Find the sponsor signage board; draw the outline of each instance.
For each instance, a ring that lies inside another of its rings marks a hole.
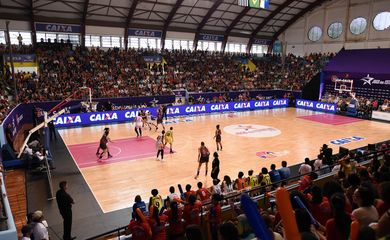
[[[206,104],[185,105],[177,106],[169,106],[167,109],[167,116],[174,117],[176,116],[193,115],[218,112],[239,111],[243,111],[265,109],[284,107],[288,106],[288,99],[276,99],[274,100],[265,100],[241,102],[214,103]],[[122,110],[106,112],[97,112],[74,114],[63,114],[54,120],[54,124],[58,127],[67,127],[105,123],[132,121],[137,115],[140,109],[134,109],[130,110]],[[157,108],[147,108],[142,110],[150,112],[154,117],[157,113]]]
[[[306,100],[301,99],[297,99],[296,102],[296,107],[299,108],[307,109],[317,111],[321,111],[331,113],[336,113],[337,109],[337,108],[336,104],[321,102]]]
[[[62,24],[54,23],[37,23],[39,22],[35,23],[35,27],[37,32],[52,32],[71,33],[81,33],[81,26],[79,25]]]

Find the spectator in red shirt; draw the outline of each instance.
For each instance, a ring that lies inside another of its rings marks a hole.
[[[152,206],[150,211],[151,215],[149,218],[149,221],[148,221],[152,231],[152,240],[165,240],[166,238],[166,233],[165,222],[166,224],[168,218],[167,216],[163,214],[160,217],[158,208]]]
[[[385,182],[381,183],[379,187],[381,199],[380,203],[377,206],[377,208],[379,216],[380,217],[390,209],[390,181]]]
[[[344,195],[344,191],[340,184],[337,182],[333,180],[326,182],[325,183],[323,186],[323,195],[329,199],[336,193],[340,193]],[[345,200],[345,210],[347,213],[351,213],[352,212],[352,208],[351,204],[348,199],[347,197]]]
[[[204,201],[209,199],[211,194],[210,193],[208,189],[207,188],[203,188],[203,186],[202,182],[199,182],[197,183],[198,189],[196,193],[197,198],[201,201],[203,202]]]
[[[332,196],[331,201],[332,210],[333,214],[333,218],[329,219],[326,223],[326,235],[327,239],[338,240],[342,240],[349,239],[350,229],[352,220],[349,214],[345,212],[345,197],[342,193],[337,193]]]
[[[208,219],[210,224],[210,228],[212,237],[213,240],[218,240],[218,230],[222,220],[221,213],[221,207],[220,202],[223,198],[222,195],[217,194],[213,194],[212,197],[212,204],[210,208],[209,213]]]
[[[187,184],[185,188],[186,190],[186,192],[184,194],[185,200],[188,201],[190,195],[195,195],[196,197],[196,192],[190,189],[193,187],[189,184]]]
[[[305,192],[307,192],[311,186],[313,181],[316,179],[317,179],[318,175],[314,172],[312,172],[308,175],[306,175],[302,177],[299,181],[299,184],[298,191]]]
[[[181,239],[184,235],[185,229],[183,219],[183,214],[182,210],[178,208],[178,203],[174,201],[170,203],[170,209],[165,212],[164,214],[168,216],[169,230],[169,239],[175,240],[176,239]]]
[[[199,215],[201,210],[202,204],[201,202],[197,200],[195,195],[190,195],[188,201],[188,205],[187,203],[184,207],[183,213],[183,217],[187,226],[192,224],[199,225],[200,225],[200,215]]]
[[[149,224],[146,219],[143,215],[141,211],[137,211],[137,207],[133,207],[133,211],[134,213],[135,219],[130,221],[127,232],[132,234],[132,239],[135,240],[147,240],[151,238],[152,236],[152,232]]]
[[[328,200],[325,196],[324,198],[322,194],[321,188],[317,186],[313,186],[311,189],[311,193],[312,197],[310,203],[310,211],[315,219],[322,225],[325,225],[328,219],[330,219],[332,216],[331,208]]]

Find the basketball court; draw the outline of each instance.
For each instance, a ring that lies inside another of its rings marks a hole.
[[[184,185],[188,183],[195,189],[198,180],[203,182],[207,187],[211,185],[210,173],[212,157],[210,156],[208,177],[204,177],[206,166],[202,166],[199,180],[194,179],[197,167],[197,150],[203,140],[212,154],[216,149],[215,142],[213,138],[216,124],[221,124],[223,151],[219,152],[221,162],[219,179],[228,174],[232,178],[236,178],[239,171],[243,171],[247,176],[247,171],[251,169],[258,173],[263,166],[269,168],[273,162],[279,169],[281,161],[286,160],[290,166],[303,162],[305,157],[315,159],[322,144],[327,143],[337,154],[339,146],[352,149],[364,146],[370,143],[388,140],[390,133],[389,124],[293,108],[280,109],[240,112],[168,119],[166,128],[173,127],[174,137],[173,154],[169,154],[169,149],[165,149],[165,161],[156,161],[156,152],[155,139],[162,129],[157,132],[143,127],[143,138],[137,138],[132,123],[93,126],[80,128],[59,129],[59,132],[79,169],[93,193],[103,212],[110,212],[131,206],[135,196],[139,194],[146,202],[150,198],[150,189],[157,188],[163,196],[167,195],[170,186]],[[95,154],[97,149],[99,140],[105,127],[110,127],[110,137],[113,142],[108,144],[113,158],[108,159],[98,162]],[[352,138],[349,143],[336,141],[344,138]]]

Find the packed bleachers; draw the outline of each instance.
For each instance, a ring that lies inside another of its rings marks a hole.
[[[328,159],[326,148],[322,148],[318,158],[314,161],[307,160],[299,167],[299,176],[290,176],[286,162],[277,171],[273,165],[270,172],[267,168],[262,168],[258,175],[253,175],[251,170],[246,177],[242,171],[233,182],[229,176],[224,176],[222,183],[217,177],[213,181],[213,187],[206,189],[199,182],[197,189],[187,185],[184,194],[180,194],[173,186],[166,192],[167,197],[156,189],[152,190],[148,205],[137,195],[133,207],[133,216],[126,230],[126,234],[132,234],[134,240],[141,234],[157,239],[227,239],[256,239],[248,219],[240,206],[236,204],[241,193],[245,192],[258,201],[258,209],[273,239],[285,239],[284,225],[278,207],[273,190],[280,186],[293,189],[290,193],[291,204],[294,210],[299,233],[302,239],[350,239],[351,227],[354,221],[359,225],[357,233],[360,239],[377,239],[385,236],[389,236],[390,232],[388,228],[390,204],[390,151],[386,142],[378,145],[376,150],[361,150],[351,151],[346,155],[335,155]],[[294,197],[298,197],[317,222],[313,223],[308,212],[297,203]],[[322,174],[326,174],[326,180],[316,180]],[[230,206],[230,214],[225,212]],[[372,238],[367,238],[367,234],[371,234]]]
[[[72,48],[68,45],[56,44],[49,48],[45,46],[36,50],[39,63],[39,74],[33,74],[29,76],[17,76],[19,81],[18,87],[20,91],[19,100],[25,102],[61,99],[74,89],[84,85],[93,87],[93,97],[102,97],[136,96],[169,94],[174,89],[184,88],[189,91],[196,92],[239,90],[266,89],[301,89],[302,85],[318,72],[331,55],[311,55],[304,58],[288,55],[283,66],[280,55],[267,55],[253,60],[257,66],[256,71],[250,71],[242,66],[236,55],[226,54],[218,52],[176,50],[170,51],[164,50],[160,52],[144,49],[131,49],[127,51],[116,49],[111,49],[104,51],[100,49]],[[161,55],[167,62],[148,65],[142,57],[149,54]]]
[[[389,102],[388,98],[382,101],[378,101],[377,99],[370,99],[363,97],[355,96],[355,100],[357,101],[357,116],[369,119],[371,115],[372,111],[390,112]],[[347,111],[349,105],[354,98],[349,94],[344,93],[336,95],[332,94],[327,94],[322,97],[321,101],[336,104],[338,113],[345,114]]]

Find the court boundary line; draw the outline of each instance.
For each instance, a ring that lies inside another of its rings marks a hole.
[[[63,139],[61,135],[62,134],[59,134],[64,143],[65,146],[75,164],[83,178],[91,192],[95,199],[95,200],[98,204],[102,213],[107,214],[105,213],[114,212],[112,211],[104,211],[103,207],[102,206],[96,196],[90,185],[87,180],[80,168],[75,160],[74,156],[73,155],[69,149],[67,145]],[[114,211],[116,211],[115,209]]]

